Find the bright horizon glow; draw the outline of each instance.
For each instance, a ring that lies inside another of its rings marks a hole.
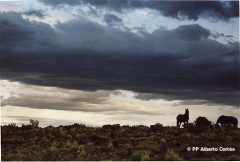
[[[92,126],[101,126],[107,124],[136,125],[151,125],[156,123],[160,123],[166,126],[175,126],[175,119],[178,114],[183,114],[186,107],[190,110],[190,118],[189,122],[193,122],[199,116],[205,116],[214,123],[218,117],[223,114],[227,115],[240,116],[240,112],[236,108],[229,106],[216,105],[212,106],[206,105],[181,105],[179,101],[169,101],[161,99],[145,101],[135,98],[135,93],[130,91],[122,90],[118,90],[118,92],[113,91],[105,102],[106,103],[93,106],[92,104],[85,104],[86,107],[77,110],[69,111],[67,106],[65,110],[47,109],[43,107],[36,108],[13,106],[7,104],[1,108],[1,125],[4,125],[12,123],[17,123],[17,125],[28,124],[30,119],[36,119],[40,121],[40,126],[45,127],[49,125],[57,126],[62,125],[67,125],[75,123],[80,123]],[[13,97],[25,99],[23,96],[30,94],[35,98],[34,102],[39,102],[39,105],[45,101],[41,101],[41,96],[56,96],[58,93],[59,101],[74,97],[75,92],[80,95],[82,93],[86,94],[90,93],[95,96],[97,92],[85,92],[80,90],[76,90],[72,93],[73,90],[51,87],[29,85],[16,82],[10,82],[6,80],[1,80],[2,94],[4,99]],[[67,99],[66,104],[62,101],[63,104],[67,105]],[[228,107],[228,109],[223,109],[224,107]],[[102,109],[102,111],[97,111]],[[79,107],[81,107],[80,103]]]

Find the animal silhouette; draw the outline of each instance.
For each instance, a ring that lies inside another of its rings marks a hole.
[[[187,109],[185,109],[185,114],[180,114],[176,117],[177,121],[177,127],[181,127],[182,122],[184,125],[187,124],[188,124],[189,116],[189,110]]]
[[[30,119],[30,123],[33,125],[31,126],[38,127],[39,121],[38,120],[34,120]]]
[[[217,128],[219,125],[220,123],[222,127],[223,126],[225,125],[228,126],[232,126],[237,127],[238,126],[238,122],[237,118],[236,118],[232,116],[226,116],[222,115],[217,119],[216,126]]]
[[[213,128],[212,124],[211,126],[211,121],[210,121],[205,117],[201,117],[201,116],[197,118],[195,122],[197,124],[195,126],[198,128]]]

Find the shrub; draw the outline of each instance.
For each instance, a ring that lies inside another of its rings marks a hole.
[[[114,147],[112,142],[110,141],[108,145],[107,146],[108,149],[113,149]]]
[[[165,160],[170,161],[179,161],[184,160],[172,149],[168,149],[165,156]]]
[[[240,156],[238,155],[233,155],[229,156],[229,159],[227,160],[234,161],[239,161],[240,160]]]
[[[136,161],[146,161],[150,160],[149,153],[146,151],[137,151],[133,152],[133,153],[131,157],[131,160]]]
[[[58,160],[58,154],[59,156],[58,151],[58,149],[56,147],[52,146],[51,147],[46,149],[47,150],[43,150],[43,153],[42,158],[44,158],[40,160],[43,160],[49,161],[52,160]]]
[[[158,132],[164,129],[163,125],[159,123],[154,124],[156,125],[150,125],[150,130],[154,132]]]
[[[147,161],[151,160],[149,156],[149,153],[147,152],[146,151],[144,155],[142,155],[141,160],[142,161]]]
[[[85,124],[81,124],[75,123],[74,122],[73,127],[78,128],[86,128],[86,125]]]
[[[142,156],[142,153],[140,151],[136,151],[132,153],[131,160],[134,161],[140,161]]]
[[[17,123],[11,123],[7,126],[12,127],[17,127],[16,124]]]
[[[78,148],[78,154],[79,152],[78,159],[80,160],[84,159],[87,155],[87,153],[85,149],[84,145],[79,145]]]

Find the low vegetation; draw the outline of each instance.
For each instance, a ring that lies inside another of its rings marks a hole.
[[[240,129],[231,127],[207,128],[198,128],[193,124],[189,124],[186,128],[168,127],[164,127],[160,124],[153,125],[149,127],[143,125],[135,126],[105,125],[102,127],[89,127],[79,124],[55,127],[50,126],[44,128],[34,127],[30,125],[24,125],[20,127],[13,124],[9,125],[1,126],[1,155],[3,161],[12,160],[30,161],[35,160],[44,160],[48,161],[53,160],[71,161],[78,160],[140,160],[144,161],[155,160],[240,160]],[[235,151],[229,152],[218,151],[214,152],[187,151],[187,147],[197,147],[195,146],[216,147],[230,147],[235,148]]]

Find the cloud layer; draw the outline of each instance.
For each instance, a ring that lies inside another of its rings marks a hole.
[[[108,90],[123,89],[154,95],[137,96],[138,98],[145,99],[163,98],[168,99],[181,99],[186,100],[195,99],[206,100],[210,102],[238,106],[239,104],[239,62],[238,58],[239,54],[239,42],[232,43],[227,45],[218,42],[210,38],[211,32],[207,29],[197,24],[183,25],[171,30],[159,28],[151,33],[144,31],[134,33],[127,30],[121,30],[110,26],[106,26],[84,19],[76,19],[63,23],[59,23],[52,27],[47,24],[28,20],[23,18],[19,13],[11,12],[2,12],[0,15],[0,58],[1,78],[37,85],[52,86],[64,88],[95,91],[96,90]],[[106,15],[105,20],[110,23],[120,22],[120,19],[114,18],[110,15]]]
[[[238,1],[155,1],[151,0],[147,1],[140,0],[120,0],[122,1],[114,0],[67,0],[69,1],[63,0],[50,0],[52,1],[44,0],[39,1],[47,5],[55,7],[62,7],[66,5],[72,6],[81,5],[90,5],[99,8],[103,8],[118,12],[125,12],[129,10],[143,8],[148,8],[157,10],[165,16],[175,18],[181,18],[185,17],[191,20],[196,20],[200,17],[214,17],[218,19],[227,19],[239,16],[239,5]]]
[[[113,115],[128,114],[133,114],[153,115],[160,114],[157,109],[149,108],[145,106],[146,102],[140,105],[138,100],[131,98],[132,102],[125,102],[130,99],[126,96],[133,95],[129,92],[117,90],[102,90],[92,91],[72,90],[54,87],[35,86],[35,85],[24,84],[16,82],[10,82],[5,80],[1,80],[1,89],[4,95],[1,102],[1,106],[6,107],[6,106],[39,109],[64,110],[87,112],[92,113]]]
[[[32,10],[34,9],[21,13],[28,16],[35,16],[40,18],[44,18],[45,15],[43,10]]]

